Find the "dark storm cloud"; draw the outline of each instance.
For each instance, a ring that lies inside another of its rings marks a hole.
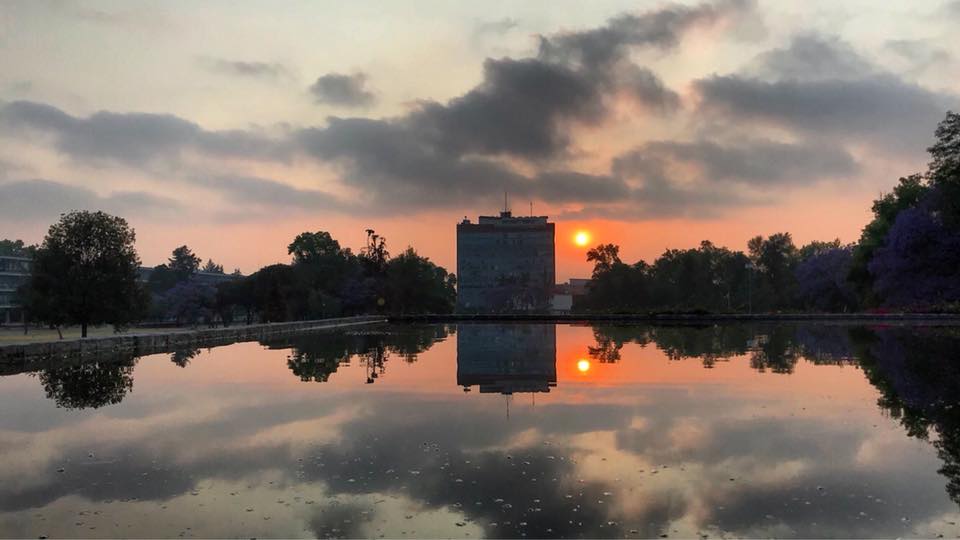
[[[700,112],[737,122],[756,121],[817,136],[836,136],[854,143],[868,142],[899,153],[917,154],[927,146],[933,128],[948,109],[960,103],[956,95],[936,92],[906,81],[895,75],[875,68],[842,42],[825,38],[803,37],[795,40],[788,48],[771,51],[760,56],[754,73],[714,76],[695,81],[694,88],[701,98]]]
[[[265,62],[230,60],[219,58],[201,58],[200,62],[202,66],[212,71],[217,73],[242,77],[255,78],[271,80],[281,79],[290,76],[289,70],[282,64],[274,62]]]
[[[35,179],[29,180],[0,183],[0,216],[7,220],[26,221],[48,221],[56,219],[60,213],[76,210],[102,210],[114,214],[132,216],[161,216],[180,209],[181,205],[175,200],[142,192],[126,191],[117,191],[105,196],[100,196],[91,190],[48,180]]]
[[[329,73],[319,77],[309,89],[317,103],[349,107],[364,107],[372,105],[376,99],[374,94],[365,88],[367,75],[363,73],[357,73],[349,75],[334,73]]]
[[[283,142],[252,131],[237,130],[209,131],[192,122],[167,114],[97,112],[87,117],[76,117],[50,105],[26,101],[13,101],[0,109],[0,135],[11,137],[23,137],[34,133],[52,137],[53,145],[61,152],[76,160],[95,163],[108,161],[142,169],[153,163],[176,164],[185,153],[194,152],[212,157],[272,160],[285,160],[288,154]]]
[[[790,183],[811,183],[827,177],[843,177],[858,173],[858,165],[850,154],[835,145],[812,143],[791,144],[765,140],[746,141],[732,144],[703,140],[692,142],[664,141],[649,142],[634,150],[616,158],[613,165],[614,172],[627,177],[648,175],[652,172],[662,175],[662,159],[682,165],[693,165],[702,171],[703,180],[707,182],[726,181],[740,182],[760,186],[774,186]]]

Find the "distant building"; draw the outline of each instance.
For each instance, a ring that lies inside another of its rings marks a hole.
[[[508,210],[497,216],[480,216],[476,225],[466,218],[457,225],[457,268],[458,288],[457,311],[467,312],[549,311],[555,282],[555,227],[545,216],[513,217]]]
[[[587,288],[591,280],[582,278],[571,278],[567,283],[557,284],[551,301],[551,312],[557,314],[563,314],[570,313],[577,304],[578,300],[587,294]]]
[[[14,322],[22,322],[23,313],[20,307],[15,301],[15,296],[17,288],[28,280],[30,275],[31,259],[26,257],[6,256],[0,256],[0,323],[7,324]]]
[[[552,314],[568,314],[571,312],[573,304],[573,296],[568,294],[558,294],[553,295],[551,299],[551,308],[550,310]]]
[[[457,331],[457,384],[467,390],[478,385],[480,393],[497,393],[504,394],[549,392],[557,383],[556,364],[556,324],[499,325],[478,323],[474,324],[459,324]]]

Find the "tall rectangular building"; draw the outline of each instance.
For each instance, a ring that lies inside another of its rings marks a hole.
[[[547,216],[513,217],[508,210],[497,216],[480,216],[477,224],[465,219],[457,225],[457,266],[458,288],[457,311],[466,313],[477,312],[548,311],[555,282],[555,225],[547,221]]]

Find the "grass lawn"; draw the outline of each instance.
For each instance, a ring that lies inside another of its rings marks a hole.
[[[30,326],[28,333],[24,335],[22,326],[0,326],[0,345],[52,341],[60,339],[57,331],[45,327],[39,328]],[[133,327],[120,334],[136,334],[187,331],[190,328],[174,328],[168,327],[162,328],[140,327]],[[114,331],[112,326],[107,325],[94,327],[88,327],[88,337],[100,337],[118,335]],[[79,325],[74,327],[66,327],[61,329],[64,339],[79,338],[81,333]]]

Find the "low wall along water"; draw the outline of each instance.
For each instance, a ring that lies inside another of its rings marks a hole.
[[[0,372],[29,370],[32,363],[45,363],[59,358],[110,355],[123,352],[139,356],[173,351],[181,348],[192,347],[200,348],[246,341],[252,341],[280,335],[310,331],[339,329],[352,326],[378,324],[386,321],[385,317],[375,316],[344,318],[234,326],[142,334],[120,334],[112,336],[4,345],[0,345]]]

